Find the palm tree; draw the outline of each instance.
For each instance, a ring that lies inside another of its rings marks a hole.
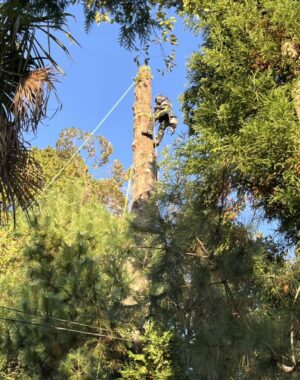
[[[47,115],[47,105],[50,93],[54,88],[54,83],[57,77],[57,65],[50,54],[50,43],[55,43],[59,45],[68,53],[66,49],[52,32],[59,30],[65,31],[66,14],[60,12],[64,5],[62,1],[24,1],[8,0],[0,3],[0,221],[3,221],[3,216],[8,214],[8,211],[15,211],[17,205],[21,206],[25,211],[34,200],[37,193],[42,187],[43,183],[40,169],[33,157],[24,138],[24,132],[36,132],[37,126]],[[43,45],[42,41],[47,41]]]

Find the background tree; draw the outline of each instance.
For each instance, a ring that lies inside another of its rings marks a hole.
[[[112,145],[107,139],[100,135],[94,136],[89,133],[76,128],[69,128],[62,131],[56,144],[56,148],[49,147],[41,150],[34,149],[34,154],[41,167],[45,182],[46,188],[51,187],[58,187],[63,191],[66,185],[70,181],[81,182],[85,189],[85,199],[92,198],[94,202],[102,204],[115,214],[119,214],[123,213],[125,201],[123,186],[128,176],[121,162],[117,159],[111,162],[110,157],[113,151]],[[84,141],[88,142],[82,147],[81,153],[77,150]],[[95,179],[101,175],[102,178]]]

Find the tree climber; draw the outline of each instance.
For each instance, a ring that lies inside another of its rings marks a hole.
[[[169,127],[173,135],[178,124],[178,118],[173,114],[172,105],[170,101],[166,96],[158,95],[155,99],[156,104],[154,108],[154,112],[155,122],[159,122],[159,127],[157,136],[153,143],[155,147],[159,146],[163,138],[166,129]]]

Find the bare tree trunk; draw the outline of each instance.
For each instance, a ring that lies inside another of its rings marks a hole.
[[[295,86],[293,90],[293,96],[294,106],[299,120],[300,122],[300,79],[299,76],[296,82]]]
[[[154,122],[152,112],[152,88],[151,84],[152,78],[151,71],[148,66],[141,66],[136,77],[135,92],[135,100],[133,109],[134,113],[134,129],[133,152],[133,177],[132,200],[132,212],[134,215],[134,226],[138,229],[143,229],[147,224],[147,210],[150,205],[149,202],[156,180],[156,160],[153,139]],[[130,286],[131,294],[123,301],[123,305],[128,306],[136,306],[138,303],[138,299],[149,285],[148,277],[143,273],[143,266],[135,258],[131,258],[126,261],[125,269],[131,280]],[[135,238],[137,246],[142,245],[144,237],[137,234]],[[147,306],[144,314],[147,313]]]
[[[134,130],[133,153],[133,172],[132,211],[136,216],[138,218],[143,216],[145,207],[148,203],[156,181],[156,164],[155,153],[153,143],[153,127],[154,129],[152,111],[152,89],[151,85],[152,77],[150,68],[147,66],[142,66],[139,70],[136,79],[134,113]]]
[[[295,62],[299,61],[300,56],[300,52],[298,47],[296,43],[290,40],[288,40],[283,43],[281,48],[282,54],[283,56],[288,58],[294,61]],[[297,68],[294,72],[294,73],[297,79],[296,80],[292,93],[293,100],[296,113],[299,120],[300,122],[300,78],[299,74],[300,74],[298,69]]]

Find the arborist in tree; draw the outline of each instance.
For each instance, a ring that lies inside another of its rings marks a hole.
[[[170,128],[172,134],[174,133],[176,128],[178,124],[178,118],[173,114],[172,105],[170,101],[166,96],[158,95],[155,99],[156,104],[154,108],[155,122],[159,122],[159,127],[157,136],[153,143],[155,147],[159,146],[163,138],[166,128]]]

